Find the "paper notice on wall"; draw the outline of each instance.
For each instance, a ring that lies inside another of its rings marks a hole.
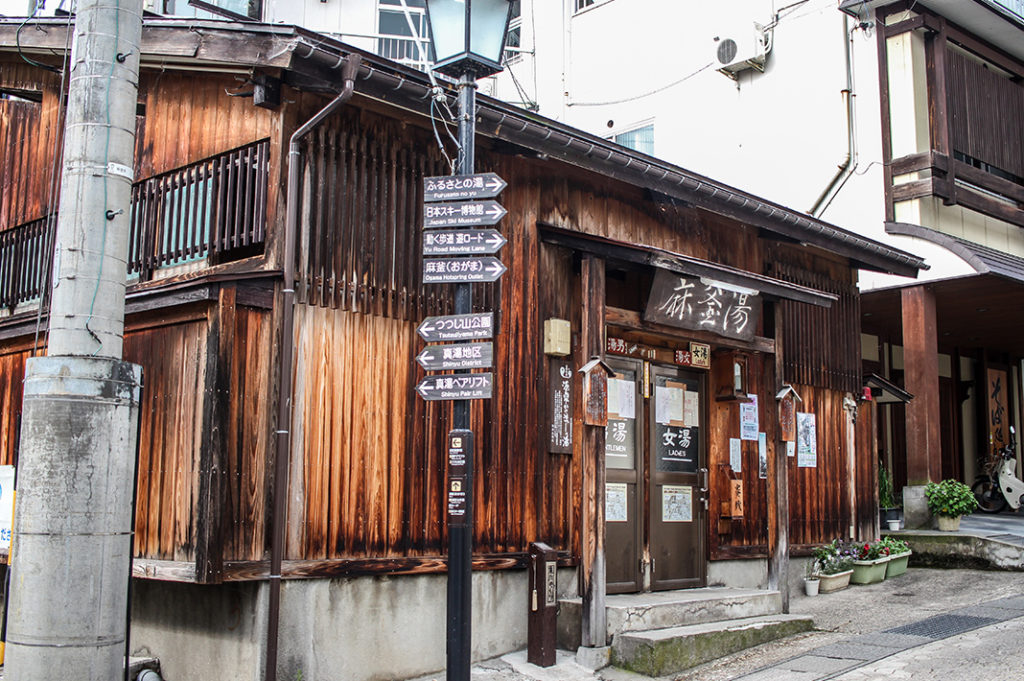
[[[730,466],[735,473],[740,473],[742,469],[742,441],[737,438],[730,438],[729,442],[730,458]]]
[[[767,440],[765,432],[758,432],[759,478],[763,479],[767,479],[768,466],[767,447]]]
[[[750,402],[740,403],[740,410],[741,440],[757,441],[758,437],[759,422],[758,413],[757,396],[753,394],[748,395]]]
[[[683,419],[685,427],[699,427],[699,393],[695,391],[684,391],[684,414]]]
[[[635,419],[635,383],[631,380],[627,380],[611,378],[608,382],[608,413],[611,418]]]
[[[797,461],[798,467],[816,468],[817,456],[816,415],[812,413],[805,413],[797,412]]]
[[[796,453],[796,441],[788,441],[784,444],[786,444],[786,451],[787,457],[795,457]]]
[[[680,425],[683,423],[683,415],[684,389],[675,387],[661,386],[657,386],[655,390],[656,406],[656,421],[661,424],[668,425],[674,422]]]
[[[0,466],[0,549],[6,550],[10,548],[13,524],[14,485],[15,469],[12,465]]]
[[[606,483],[605,500],[605,518],[606,522],[628,522],[628,488],[626,483]]]
[[[682,485],[665,485],[662,489],[662,518],[663,522],[692,522],[693,516],[692,486]]]

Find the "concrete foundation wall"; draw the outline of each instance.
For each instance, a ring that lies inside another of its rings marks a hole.
[[[435,575],[297,580],[283,583],[278,678],[282,681],[371,681],[407,678],[439,671],[445,667],[446,574]],[[259,681],[263,676],[266,618],[267,586],[263,583],[243,583],[214,586],[135,580],[131,645],[133,654],[159,658],[164,678],[173,681],[206,681],[220,678],[235,681]],[[527,647],[528,574],[525,570],[476,572],[473,576],[473,660],[485,659]],[[559,592],[575,590],[575,570],[559,570]]]
[[[766,559],[745,559],[741,560],[724,560],[712,561],[708,563],[707,581],[708,586],[724,586],[733,588],[766,589],[768,581],[768,564]]]

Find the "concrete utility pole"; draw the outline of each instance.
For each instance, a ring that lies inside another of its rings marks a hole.
[[[78,0],[73,47],[53,281],[48,356],[30,359],[26,364],[5,667],[5,677],[22,681],[39,681],[66,674],[82,681],[110,681],[124,676],[132,510],[141,367],[121,361],[126,270],[143,0]]]

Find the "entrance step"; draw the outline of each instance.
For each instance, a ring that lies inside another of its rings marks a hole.
[[[780,614],[644,631],[618,633],[613,639],[611,661],[613,665],[648,676],[657,677],[676,673],[726,655],[770,641],[811,630],[814,620],[806,616]]]
[[[609,640],[619,633],[643,631],[769,615],[781,612],[781,594],[777,591],[713,587],[632,594],[616,594],[605,597]],[[558,646],[574,651],[581,643],[581,616],[582,602],[580,598],[559,600],[558,633]]]

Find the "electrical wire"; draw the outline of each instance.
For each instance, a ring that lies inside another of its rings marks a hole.
[[[653,90],[637,95],[620,99],[601,102],[569,102],[569,106],[589,107],[613,105],[634,101],[660,93],[684,82],[698,75],[713,66],[713,62],[710,62],[705,65],[685,76],[671,83]]]
[[[60,73],[62,69],[33,60],[23,52],[21,42],[21,33],[23,29],[31,20],[35,18],[39,11],[44,5],[44,0],[36,0],[31,14],[23,19],[16,32],[16,46],[20,57],[27,63],[33,66],[47,70],[54,73]]]

